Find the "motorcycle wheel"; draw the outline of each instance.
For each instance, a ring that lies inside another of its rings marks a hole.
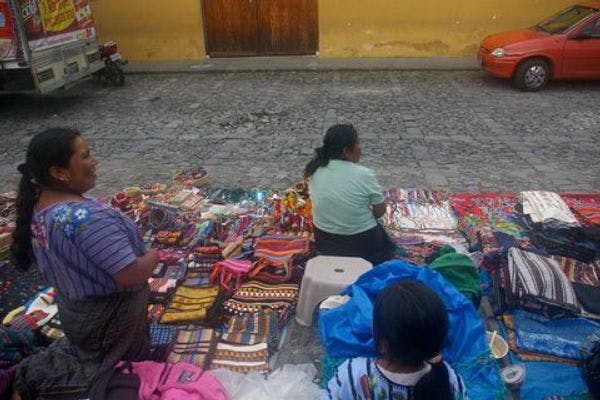
[[[110,82],[116,86],[121,87],[124,85],[125,78],[124,73],[120,66],[112,61],[108,61],[106,64],[106,76]]]

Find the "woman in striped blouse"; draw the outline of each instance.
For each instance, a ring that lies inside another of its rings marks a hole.
[[[148,356],[147,302],[148,298],[147,280],[159,261],[155,250],[146,251],[139,231],[133,222],[118,212],[84,195],[95,186],[97,164],[84,138],[76,130],[58,128],[45,131],[33,137],[27,149],[26,162],[18,167],[22,175],[17,201],[17,224],[11,250],[15,266],[25,269],[35,263],[48,283],[57,289],[56,301],[65,337],[52,344],[46,351],[29,357],[19,365],[15,379],[16,398],[85,398],[93,382],[104,372],[111,371],[119,360],[141,360]]]

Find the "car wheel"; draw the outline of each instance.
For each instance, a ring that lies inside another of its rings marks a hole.
[[[548,82],[551,76],[550,68],[547,62],[539,58],[535,58],[533,59],[525,60],[518,65],[513,77],[513,81],[516,87],[522,90],[531,91],[537,91],[543,88]]]

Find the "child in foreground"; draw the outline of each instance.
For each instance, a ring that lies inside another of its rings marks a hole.
[[[446,363],[441,360],[440,352],[445,342],[448,331],[448,316],[442,301],[433,291],[417,281],[406,280],[391,284],[379,293],[374,306],[373,315],[373,336],[380,356],[375,358],[355,358],[349,359],[339,366],[334,376],[329,382],[322,399],[349,400],[363,399],[368,400],[391,399],[414,400],[446,400],[469,399],[461,377]]]

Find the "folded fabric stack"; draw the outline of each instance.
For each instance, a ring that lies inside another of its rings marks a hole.
[[[285,324],[293,311],[294,311],[297,303],[299,290],[299,285],[290,283],[284,284],[268,284],[256,281],[249,281],[241,286],[233,295],[229,300],[225,301],[223,305],[224,309],[230,313],[238,315],[254,314],[264,309],[270,309],[276,312],[281,327]]]
[[[579,314],[580,310],[576,295],[571,284],[562,269],[560,263],[553,258],[537,254],[537,253],[516,248],[511,248],[508,252],[507,265],[501,266],[498,270],[497,288],[502,288],[502,292],[498,297],[511,307],[521,307],[528,310],[541,313],[551,317]]]
[[[277,347],[279,342],[279,331],[278,314],[268,309],[264,309],[254,314],[238,315],[234,315],[230,317],[225,330],[221,337],[221,341],[229,344],[252,345],[260,343],[267,343],[270,351],[274,351]]]
[[[212,269],[213,264],[222,260],[222,250],[217,246],[196,246],[193,250],[188,263],[188,271],[195,272],[206,272],[210,273]]]
[[[216,350],[214,356],[211,361],[210,365],[210,369],[214,369],[225,368],[240,373],[260,372],[267,373],[269,370],[269,362],[268,364],[269,355],[267,343],[260,343],[253,345],[235,345],[224,343],[217,343]]]
[[[521,310],[515,310],[502,316],[502,321],[507,329],[509,347],[521,359],[527,361],[549,361],[577,365],[581,363],[582,357],[581,349],[586,338],[600,330],[600,324],[584,318],[549,319],[541,315]]]
[[[175,293],[169,305],[162,316],[161,323],[176,324],[188,323],[197,324],[204,320],[208,311],[212,306],[218,294],[218,287],[195,288],[180,286]]]
[[[210,328],[192,327],[183,327],[178,329],[170,351],[167,357],[167,362],[171,363],[186,362],[200,367],[205,369],[208,363],[207,357],[216,344],[216,335],[214,330]]]
[[[520,193],[520,200],[524,215],[522,222],[525,227],[530,230],[529,236],[536,248],[542,249],[549,254],[564,256],[577,259],[584,262],[592,262],[600,256],[600,239],[597,234],[582,226],[558,193],[553,192],[533,191],[526,191]]]

